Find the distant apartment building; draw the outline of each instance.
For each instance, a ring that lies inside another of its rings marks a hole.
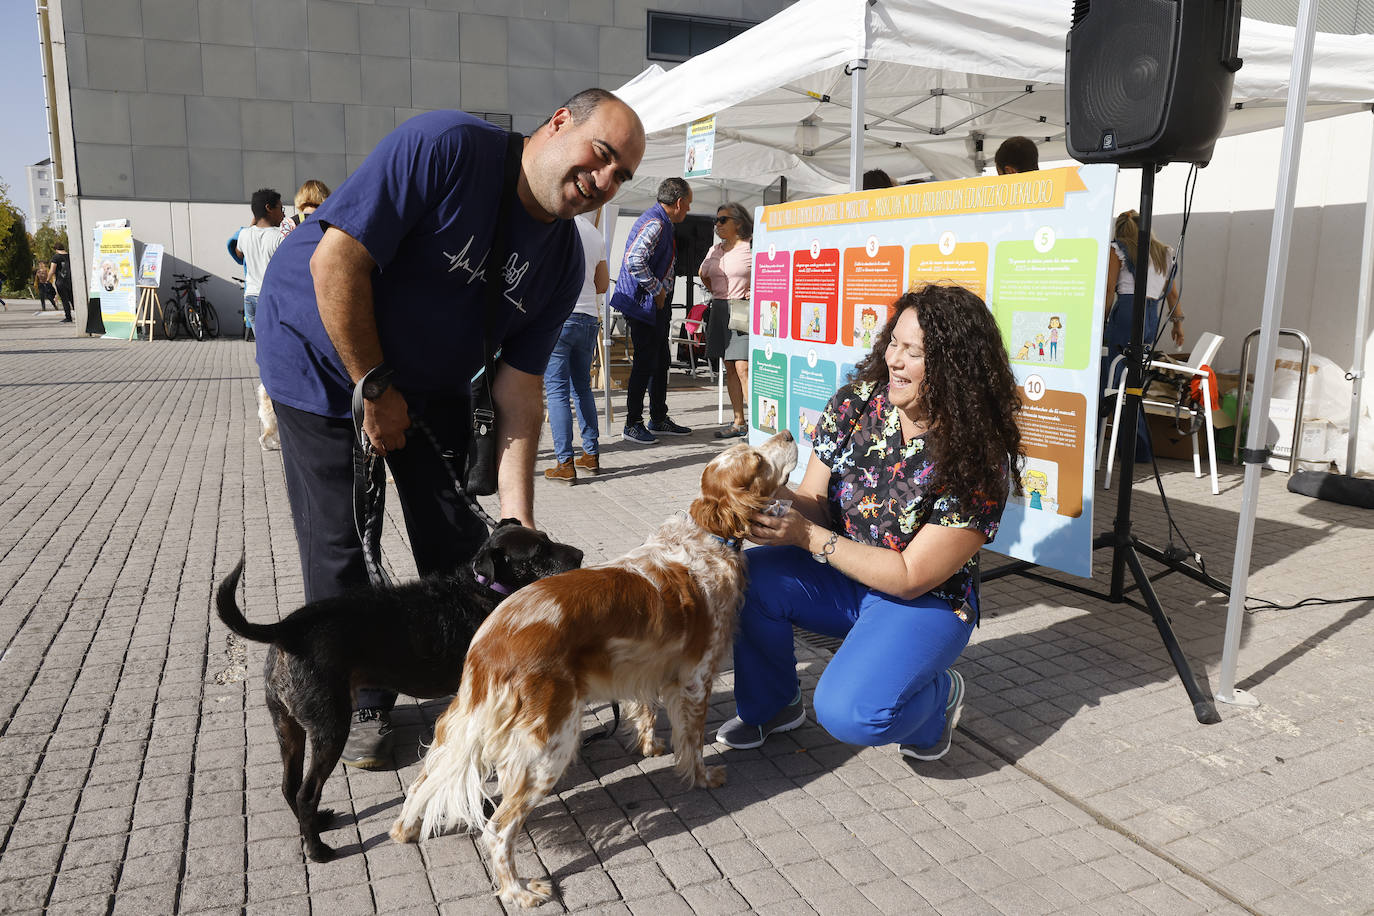
[[[52,161],[50,158],[26,167],[29,205],[26,220],[26,227],[31,234],[46,223],[58,229],[66,228],[66,220],[65,207],[57,202]]]
[[[591,85],[616,89],[655,61],[666,67],[720,43],[789,5],[788,0],[389,0],[62,0],[40,6],[40,35],[49,67],[54,145],[69,218],[74,259],[84,263],[90,228],[99,220],[128,217],[138,241],[164,243],[173,271],[181,261],[220,277],[210,295],[227,302],[239,294],[225,242],[237,227],[249,221],[247,201],[257,187],[276,187],[289,202],[300,182],[313,177],[336,187],[394,126],[423,111],[457,107],[528,134],[572,94]]]

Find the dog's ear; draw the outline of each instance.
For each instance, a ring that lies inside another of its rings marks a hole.
[[[490,581],[501,582],[500,569],[504,564],[504,551],[498,546],[494,546],[490,537],[487,542],[478,551],[473,560],[473,569],[476,574]]]
[[[517,518],[503,518],[497,522],[493,530],[497,530],[511,526],[519,526],[521,523]]]
[[[689,515],[704,530],[723,538],[740,538],[748,533],[751,517],[763,508],[771,497],[771,487],[768,493],[761,492],[767,486],[763,479],[768,473],[767,461],[758,450],[745,445],[736,445],[710,463],[702,473],[701,496],[689,507]]]

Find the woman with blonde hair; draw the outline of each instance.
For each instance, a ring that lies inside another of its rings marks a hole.
[[[749,323],[752,313],[749,300],[752,264],[753,221],[748,211],[740,203],[730,202],[718,206],[714,229],[720,241],[712,247],[700,266],[699,275],[710,291],[711,301],[707,324],[707,360],[714,364],[722,360],[733,416],[731,424],[715,433],[715,439],[731,439],[746,436],[748,431],[745,416],[749,360]],[[742,316],[745,327],[739,327]]]
[[[300,187],[296,193],[294,200],[294,205],[297,212],[292,221],[298,226],[325,201],[332,191],[324,182],[314,179],[308,179]]]
[[[1136,210],[1127,210],[1116,218],[1108,263],[1106,306],[1107,311],[1103,335],[1104,348],[1101,370],[1101,390],[1116,386],[1126,371],[1125,361],[1119,362],[1114,378],[1108,378],[1113,359],[1124,352],[1130,342],[1135,301],[1135,267],[1139,243],[1139,216]],[[1167,304],[1167,316],[1174,344],[1180,348],[1185,340],[1182,325],[1184,317],[1180,310],[1177,277],[1177,258],[1173,250],[1158,240],[1152,232],[1149,240],[1147,288],[1145,292],[1145,316],[1143,340],[1147,349],[1153,349],[1158,337],[1163,308]],[[1139,422],[1137,460],[1149,460],[1148,436],[1142,415]]]

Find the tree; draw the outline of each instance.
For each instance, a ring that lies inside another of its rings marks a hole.
[[[61,247],[69,251],[67,230],[57,230],[46,220],[31,238],[31,245],[37,262],[45,264],[50,261],[56,248]]]
[[[0,180],[0,271],[5,275],[4,292],[21,293],[30,285],[33,268],[33,258],[22,212],[8,199],[9,186]]]

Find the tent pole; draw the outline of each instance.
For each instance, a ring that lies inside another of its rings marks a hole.
[[[856,60],[846,66],[851,78],[851,133],[850,192],[861,190],[863,174],[863,152],[865,139],[864,106],[865,75],[867,66],[867,60]]]
[[[1367,340],[1371,287],[1374,282],[1374,202],[1374,142],[1371,142],[1370,165],[1364,226],[1360,276],[1357,294],[1357,307],[1354,349],[1350,372],[1352,380],[1352,395],[1346,463],[1343,469],[1345,475],[1353,476],[1358,468],[1358,451],[1359,425],[1362,412],[1362,383],[1364,372],[1364,357]]]
[[[1301,0],[1295,35],[1280,166],[1269,253],[1254,393],[1243,457],[1245,471],[1232,577],[1232,584],[1216,700],[1237,706],[1257,706],[1259,701],[1245,691],[1235,688],[1237,657],[1243,625],[1261,470],[1269,454],[1265,446],[1279,327],[1281,319],[1298,170],[1315,32],[1316,0]],[[1295,443],[1294,462],[1300,443]]]
[[[603,339],[602,356],[603,407],[605,420],[605,435],[609,437],[614,423],[614,412],[612,402],[612,381],[610,368],[612,311],[610,306],[611,292],[613,291],[616,274],[611,275],[611,288],[602,298],[602,335]],[[616,225],[620,209],[619,205],[605,205],[602,210],[600,228],[609,265],[609,255],[611,246],[614,240]]]

